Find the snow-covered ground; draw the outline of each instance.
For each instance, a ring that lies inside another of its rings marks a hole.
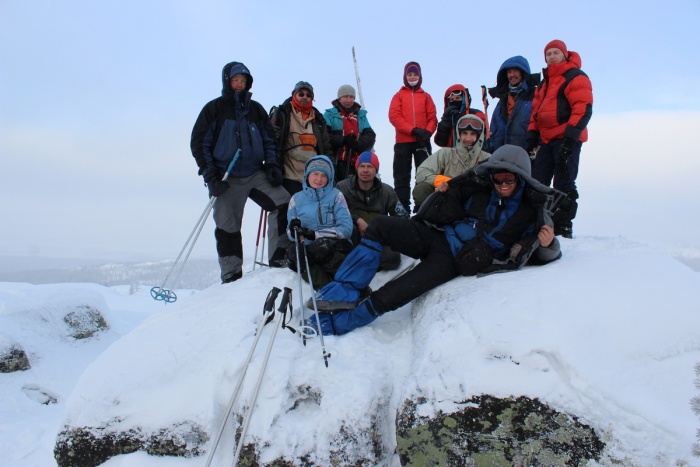
[[[318,340],[310,341],[305,348],[291,332],[279,330],[248,435],[273,440],[264,457],[305,452],[324,431],[323,422],[349,416],[373,397],[377,384],[386,388],[392,405],[419,391],[441,401],[458,387],[467,395],[486,393],[507,397],[516,390],[562,410],[577,413],[598,430],[611,430],[616,444],[632,450],[628,460],[640,465],[673,465],[678,459],[690,465],[700,465],[691,453],[700,419],[690,411],[690,400],[700,395],[693,366],[700,362],[700,275],[665,253],[623,237],[581,237],[563,241],[564,260],[549,265],[481,278],[457,278],[405,307],[347,335],[324,339],[331,357],[325,369]],[[299,309],[298,280],[292,271],[258,269],[232,285],[214,285],[204,291],[178,290],[179,301],[166,305],[150,298],[148,288],[104,287],[93,284],[32,285],[0,282],[0,346],[16,341],[28,352],[32,369],[0,376],[0,466],[53,466],[53,446],[62,424],[98,426],[109,420],[129,418],[123,423],[158,429],[188,419],[216,432],[261,318],[262,304],[271,286],[293,288],[295,312]],[[83,304],[102,310],[111,329],[79,342],[68,336],[62,318],[65,312]],[[306,382],[324,388],[322,417],[311,411],[304,416],[275,416],[289,400],[288,390]],[[159,458],[137,453],[111,458],[105,467],[204,466],[206,456],[189,459]],[[266,326],[243,388],[242,403],[248,403],[272,330]],[[233,446],[230,437],[224,436],[219,461],[228,466]],[[42,405],[40,394],[54,395],[58,403]],[[448,411],[453,401],[447,400],[434,410]],[[372,286],[386,279],[380,272]]]

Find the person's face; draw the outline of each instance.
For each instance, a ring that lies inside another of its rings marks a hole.
[[[418,73],[414,72],[408,72],[406,75],[407,81],[411,82],[416,81],[418,81],[420,77]]]
[[[355,101],[355,96],[346,95],[348,96],[342,96],[339,100],[342,106],[346,108],[351,108]]]
[[[244,90],[246,86],[247,80],[246,76],[242,74],[235,74],[231,79],[230,81],[230,85],[232,89],[238,92],[239,92]]]
[[[309,90],[305,88],[303,88],[297,92],[297,98],[298,102],[304,106],[309,105],[313,100],[313,93]]]
[[[375,167],[371,163],[367,162],[359,163],[357,170],[358,179],[363,182],[369,182],[373,181],[376,175],[377,171]]]
[[[561,50],[557,48],[549,48],[545,54],[546,62],[548,65],[563,62],[566,58]]]
[[[459,136],[461,141],[463,145],[471,147],[475,144],[478,139],[479,135],[475,131],[467,129],[460,132]]]
[[[309,186],[315,189],[322,188],[326,186],[328,182],[328,178],[323,171],[313,171],[309,174],[307,182]]]
[[[461,102],[463,100],[463,96],[462,92],[458,91],[454,91],[450,93],[448,97],[449,103],[453,103],[453,102],[457,104]]]
[[[513,194],[517,187],[517,178],[516,174],[506,172],[504,173],[492,174],[491,178],[495,191],[500,197],[505,198],[509,197]]]
[[[507,78],[509,82],[512,86],[516,86],[521,82],[523,78],[523,74],[521,70],[516,68],[512,68],[507,70]]]

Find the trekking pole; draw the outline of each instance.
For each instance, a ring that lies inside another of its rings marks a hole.
[[[278,315],[275,321],[272,335],[269,342],[250,404],[248,412],[243,422],[242,429],[233,461],[231,465],[236,466],[238,462],[243,446],[244,441],[252,415],[269,359],[279,326],[284,313],[290,302],[291,288],[285,287],[278,311]],[[275,289],[278,293],[280,289],[274,288]],[[274,307],[274,300],[272,304]]]
[[[312,301],[317,325],[318,329],[318,334],[320,338],[320,343],[322,350],[322,354],[324,361],[325,366],[328,367],[328,359],[332,355],[326,351],[323,335],[321,331],[321,325],[317,307],[315,289],[314,290],[310,269],[306,247],[303,241],[303,235],[302,238],[302,246],[305,262],[308,280],[310,285]],[[304,306],[302,301],[302,307]],[[297,263],[299,262],[297,259]]]
[[[352,48],[352,52],[355,72],[356,76],[356,81],[358,89],[358,93],[361,107],[365,109],[361,88],[360,77],[356,58],[354,45]]]
[[[258,227],[254,259],[253,270],[255,270],[256,265],[269,266],[269,264],[264,263],[265,245],[267,224],[268,212],[261,208],[261,210]],[[260,257],[260,261],[258,261],[258,249],[260,241],[261,233],[261,227],[262,229],[262,233],[263,243],[262,252]]]
[[[488,118],[488,108],[489,104],[487,94],[487,89],[485,85],[481,85],[482,95],[482,101],[484,108],[484,113],[486,117],[485,126],[485,140],[490,138],[490,132]]]
[[[233,408],[238,398],[240,391],[254,352],[262,333],[263,328],[272,318],[274,314],[274,306],[276,298],[280,292],[279,288],[273,287],[266,299],[263,309],[263,317],[256,331],[255,338],[247,357],[244,363],[237,383],[228,405],[224,416],[216,435],[213,446],[210,452],[205,466],[210,467],[215,452],[218,446],[226,424]]]
[[[161,286],[159,287],[152,287],[150,291],[152,297],[156,300],[161,300],[165,303],[171,303],[177,300],[176,294],[171,290],[164,288],[171,274],[176,268],[184,251],[189,245],[189,249],[183,261],[173,282],[174,285],[177,281],[191,253],[200,233],[217,198],[212,195],[209,201],[203,212],[179,253]],[[240,148],[235,154],[224,175],[221,181],[226,181],[238,158],[240,153]]]

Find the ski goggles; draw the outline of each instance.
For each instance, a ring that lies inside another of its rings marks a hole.
[[[470,130],[474,131],[478,133],[483,130],[483,122],[479,119],[464,119],[458,123],[458,133],[466,130]]]
[[[462,99],[463,95],[462,91],[453,91],[449,94],[448,99],[458,98]]]
[[[506,172],[493,174],[492,173],[491,178],[492,182],[496,185],[500,185],[504,184],[511,185],[515,184],[517,180],[516,174]]]

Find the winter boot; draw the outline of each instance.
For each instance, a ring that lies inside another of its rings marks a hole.
[[[269,266],[272,268],[283,268],[287,266],[286,253],[286,249],[282,248],[277,248],[272,255],[269,260]]]
[[[309,317],[306,324],[324,335],[340,335],[345,334],[359,327],[364,326],[374,321],[380,314],[374,308],[370,298],[367,298],[354,308],[349,310],[337,311],[330,313],[324,313],[318,315],[321,326],[320,331],[317,327],[316,316]]]
[[[561,204],[558,210],[553,214],[552,219],[554,223],[554,234],[566,238],[573,238],[573,228],[572,221],[576,216],[578,205],[577,200],[579,196],[577,190],[573,190],[569,192],[568,191],[566,199]]]

